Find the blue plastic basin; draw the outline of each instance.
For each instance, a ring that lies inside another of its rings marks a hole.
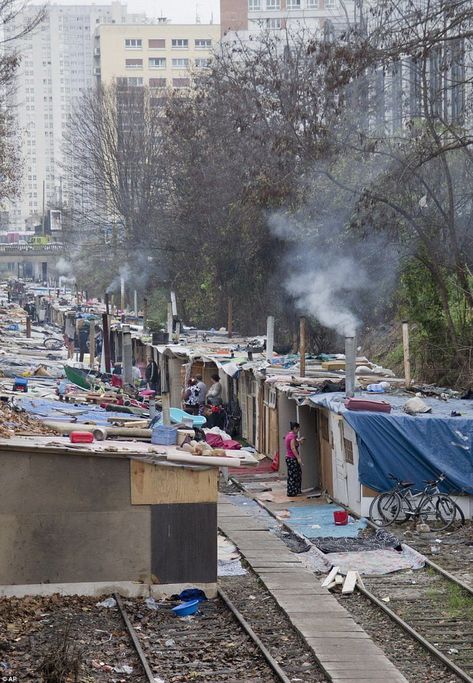
[[[173,608],[172,609],[176,616],[181,616],[179,617],[188,616],[194,614],[198,610],[198,606],[201,600],[194,600],[189,602],[185,602]]]
[[[193,427],[202,427],[206,424],[207,420],[204,416],[196,415],[191,415],[180,409],[176,408],[170,408],[170,414],[171,422],[175,424],[179,424],[186,420],[192,420]],[[163,422],[161,418],[160,423]]]

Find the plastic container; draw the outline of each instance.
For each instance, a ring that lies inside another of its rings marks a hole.
[[[342,525],[347,525],[348,523],[348,512],[345,510],[342,510],[338,511],[334,511],[333,513],[335,525],[341,526]]]
[[[368,384],[367,391],[373,393],[385,393],[385,390],[381,383],[376,383],[372,384]]]
[[[391,404],[386,401],[378,401],[370,399],[360,398],[347,398],[344,403],[345,407],[349,410],[358,411],[380,412],[387,413],[391,413]]]
[[[182,617],[191,615],[197,612],[200,601],[199,599],[191,601],[185,602],[171,609],[176,616]]]
[[[13,391],[23,392],[27,392],[28,388],[28,380],[24,378],[15,378],[14,381],[13,387]]]
[[[70,443],[93,443],[94,439],[93,433],[87,432],[74,431],[70,433]]]
[[[153,428],[151,435],[151,443],[157,445],[176,445],[177,441],[177,429],[174,427],[162,425],[158,425]]]

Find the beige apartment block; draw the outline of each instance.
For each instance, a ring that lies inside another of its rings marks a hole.
[[[143,85],[158,88],[172,87],[177,88],[188,86],[193,73],[207,66],[213,51],[220,38],[220,25],[206,24],[175,25],[171,23],[159,22],[155,24],[131,25],[101,25],[97,28],[95,36],[95,75],[101,83],[108,84],[114,81],[124,85],[139,86]]]

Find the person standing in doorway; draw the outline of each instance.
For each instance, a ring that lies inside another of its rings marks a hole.
[[[302,475],[302,462],[299,450],[299,445],[301,441],[299,434],[300,425],[296,422],[290,422],[290,430],[285,437],[286,458],[287,472],[287,497],[294,497],[301,495]]]
[[[195,377],[196,381],[196,385],[198,390],[198,396],[199,414],[202,415],[204,411],[207,393],[207,387],[203,380],[202,375],[196,375]]]

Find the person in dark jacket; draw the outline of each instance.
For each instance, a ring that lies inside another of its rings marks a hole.
[[[154,391],[158,393],[160,392],[160,371],[158,365],[152,358],[148,364],[145,370],[145,378],[149,389]]]

